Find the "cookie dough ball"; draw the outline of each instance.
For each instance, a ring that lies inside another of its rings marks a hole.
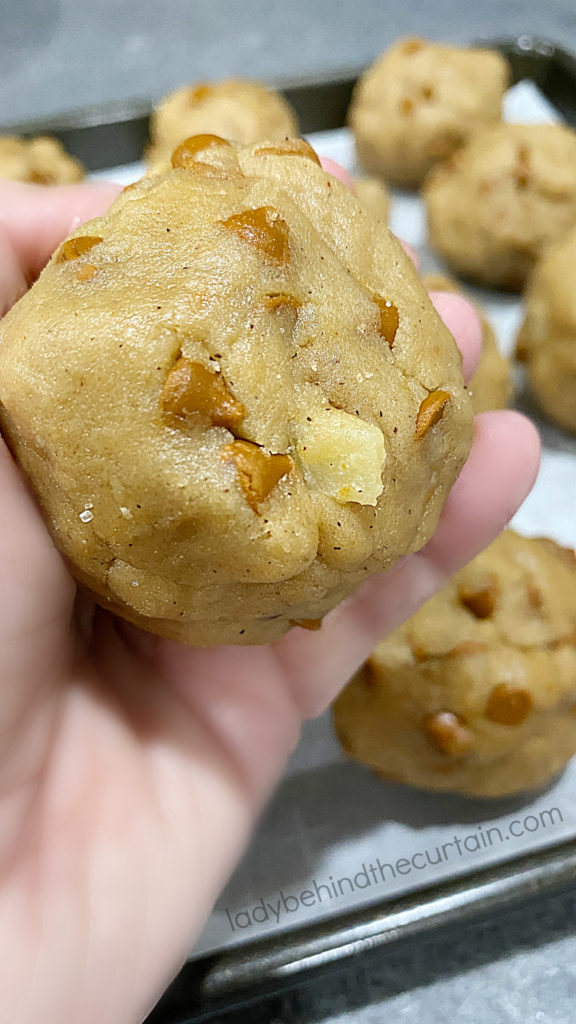
[[[494,330],[481,307],[474,302],[475,308],[480,318],[482,327],[482,351],[476,371],[468,386],[471,397],[474,414],[507,407],[511,400],[513,392],[512,367],[510,361],[499,351]],[[423,281],[428,291],[449,291],[463,294],[463,291],[455,281],[444,275],[432,273],[423,276]]]
[[[295,112],[279,92],[258,82],[232,79],[215,82],[202,82],[180,88],[163,99],[153,112],[150,125],[151,145],[147,154],[148,163],[155,166],[169,159],[174,148],[189,136],[201,133],[212,133],[245,145],[268,139],[283,139],[299,135],[299,128]]]
[[[28,140],[14,136],[1,136],[0,141],[0,178],[28,183],[49,184],[68,184],[81,181],[84,177],[84,170],[81,164],[66,151],[58,140],[48,137],[39,137]]]
[[[366,213],[348,189],[321,169],[314,151],[301,140],[243,148],[200,135],[176,149],[171,170],[149,176],[123,192],[105,217],[81,226],[56,252],[38,281],[2,322],[0,353],[1,425],[39,500],[58,544],[79,578],[105,605],[155,632],[197,644],[262,642],[277,639],[293,624],[320,618],[363,580],[426,542],[470,448],[471,416],[455,343],[436,313],[412,265],[389,231]]]
[[[549,539],[526,539],[508,529],[405,624],[384,641],[338,699],[334,709],[335,728],[345,749],[355,758],[370,765],[388,779],[431,790],[452,791],[482,797],[499,797],[545,786],[576,751],[576,557]]]
[[[381,175],[399,186],[418,187],[430,169],[438,162],[448,158],[477,131],[500,120],[503,96],[508,84],[509,70],[505,59],[493,50],[463,49],[431,43],[418,39],[403,39],[386,51],[360,79],[354,93],[348,119],[354,133],[359,162],[369,174]]]
[[[354,193],[361,203],[372,215],[386,224],[388,223],[390,204],[390,197],[388,189],[384,183],[378,178],[365,176],[367,177],[358,177],[354,179]]]
[[[514,290],[522,289],[527,276],[546,245],[563,234],[576,222],[576,132],[562,125],[519,125],[501,124],[478,135],[449,162],[431,172],[424,191],[427,209],[430,240],[433,247],[456,271],[483,284]]]
[[[576,434],[576,231],[573,229],[567,236],[549,248],[531,276],[526,293],[526,310],[525,319],[517,340],[517,357],[525,362],[531,392],[546,415],[566,429]]]

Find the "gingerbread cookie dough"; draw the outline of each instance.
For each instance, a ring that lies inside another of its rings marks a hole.
[[[512,368],[509,360],[500,353],[493,328],[481,307],[474,303],[482,324],[482,351],[476,371],[468,386],[472,401],[473,410],[475,414],[491,410],[504,408],[509,405],[513,392]],[[423,276],[423,281],[428,291],[450,291],[464,294],[458,283],[444,275],[432,273]]]
[[[28,183],[49,184],[69,184],[81,181],[84,177],[84,170],[81,164],[69,154],[57,140],[49,137],[40,137],[26,139],[15,136],[0,136],[0,178]]]
[[[547,539],[525,539],[509,529],[412,617],[382,643],[335,703],[334,718],[337,734],[349,755],[371,766],[388,779],[431,790],[452,791],[482,797],[497,797],[536,789],[548,783],[576,751],[576,559],[573,552]]]
[[[189,139],[175,151],[171,170],[148,176],[123,192],[105,217],[82,225],[57,251],[35,285],[1,322],[0,396],[2,429],[37,495],[57,543],[78,577],[105,605],[150,630],[196,644],[264,642],[278,638],[293,624],[319,619],[368,576],[427,542],[471,444],[471,413],[454,341],[435,311],[410,260],[384,226],[368,215],[345,185],[323,171],[313,150],[301,140],[242,148],[207,135]]]
[[[299,129],[295,112],[279,92],[257,82],[238,79],[228,79],[216,82],[202,82],[180,88],[163,99],[153,113],[150,126],[151,144],[147,153],[147,160],[152,167],[169,161],[173,149],[187,137],[201,133],[212,133],[240,144],[247,145],[263,140],[280,140],[299,135]]]
[[[501,124],[476,135],[465,149],[431,173],[424,190],[431,244],[449,265],[463,275],[484,284],[516,291],[522,288],[528,274],[546,246],[576,223],[576,132],[563,125],[541,124],[522,125]]]
[[[565,429],[576,433],[576,230],[574,230],[548,249],[530,277],[526,294],[526,310],[525,319],[517,340],[517,357],[526,364],[527,374],[532,393],[546,415]]]
[[[363,177],[358,177],[354,179],[354,193],[365,208],[376,218],[387,224],[389,215],[390,205],[390,195],[387,187],[380,179],[373,177],[365,176]]]
[[[354,134],[359,162],[368,173],[379,175],[402,187],[418,187],[430,169],[438,162],[448,158],[477,131],[500,120],[503,96],[508,84],[509,70],[505,59],[494,51],[446,46],[409,37],[398,42],[383,54],[362,76],[355,90],[349,113],[349,121]]]

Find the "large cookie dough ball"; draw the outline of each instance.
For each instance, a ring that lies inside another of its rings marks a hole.
[[[501,124],[478,135],[450,161],[432,171],[425,187],[425,194],[431,245],[458,272],[481,283],[513,290],[520,290],[545,245],[557,238],[576,222],[576,133],[570,128],[559,125],[519,125]]]
[[[525,363],[532,393],[545,413],[564,428],[576,433],[576,230],[572,230],[566,237],[549,248],[531,276],[526,293],[526,316],[517,340],[517,355]]]
[[[201,133],[212,133],[241,144],[248,145],[264,139],[284,139],[298,135],[299,129],[295,113],[280,93],[257,82],[238,79],[229,79],[216,82],[202,82],[180,88],[163,99],[153,113],[150,126],[151,144],[147,154],[148,162],[154,166],[169,158],[174,148],[189,136]]]
[[[404,39],[394,45],[379,58],[361,78],[355,90],[349,114],[349,121],[355,136],[358,159],[369,174],[381,175],[400,186],[417,187],[436,163],[449,157],[470,138],[474,132],[500,120],[503,95],[507,87],[509,71],[506,61],[497,52],[477,49],[463,49],[431,43],[418,39]]]
[[[573,553],[546,539],[526,539],[509,530],[456,576],[410,620],[383,642],[338,699],[334,709],[335,726],[342,744],[353,757],[375,768],[389,779],[426,789],[452,791],[482,797],[498,797],[544,786],[576,751],[576,560]]]
[[[511,401],[513,390],[512,368],[509,360],[499,351],[494,330],[480,305],[473,303],[481,321],[482,331],[482,349],[477,369],[468,386],[471,397],[474,414],[507,407]],[[431,273],[423,276],[423,282],[428,291],[449,291],[463,294],[463,291],[455,281],[442,274]]]
[[[244,149],[202,135],[177,149],[172,170],[152,175],[122,193],[106,217],[84,225],[60,247],[34,287],[3,320],[0,333],[0,394],[3,430],[38,496],[56,540],[79,578],[103,603],[150,630],[198,644],[264,642],[281,636],[294,621],[320,618],[364,579],[427,541],[470,447],[471,417],[455,344],[433,308],[412,265],[388,230],[367,214],[343,184],[324,173],[307,143],[294,139],[291,150],[275,143]]]
[[[354,178],[354,193],[361,203],[372,215],[386,224],[388,223],[390,204],[390,197],[388,189],[384,183],[378,178],[367,176],[363,176]]]
[[[81,164],[67,152],[58,140],[48,137],[37,137],[29,140],[14,136],[0,136],[0,178],[28,183],[49,184],[69,184],[81,181],[84,177],[84,170]]]

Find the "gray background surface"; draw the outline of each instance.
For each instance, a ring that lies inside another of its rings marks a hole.
[[[398,35],[416,33],[457,42],[539,32],[576,50],[576,0],[399,0],[387,3],[372,0],[246,0],[129,0],[0,0],[0,124],[61,112],[90,103],[131,97],[154,98],[185,80],[243,73],[269,80],[337,73],[365,64]],[[571,1024],[576,1021],[576,897],[566,897],[538,909],[491,922],[442,940],[424,943],[409,952],[392,952],[369,970],[360,963],[339,978],[314,983],[287,996],[220,1018],[228,1024],[305,1024],[317,1020],[371,1024],[411,1022],[441,1024],[454,1020],[462,1024]]]
[[[367,63],[397,36],[411,32],[453,41],[542,32],[576,47],[576,2],[570,0],[333,0],[124,0],[0,0],[0,123],[8,124],[35,115],[51,114],[89,103],[131,97],[155,97],[188,79],[240,74],[271,79],[338,72]]]

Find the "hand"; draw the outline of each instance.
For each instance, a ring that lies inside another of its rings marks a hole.
[[[191,649],[147,635],[77,601],[75,587],[5,446],[0,440],[0,928],[2,955],[0,966],[3,1019],[20,1024],[136,1024],[151,1007],[194,944],[218,894],[242,852],[256,818],[297,741],[302,719],[320,713],[381,637],[405,619],[455,571],[495,537],[530,489],[538,466],[538,439],[530,423],[511,411],[478,416],[472,454],[445,507],[437,533],[425,549],[369,582],[327,617],[319,633],[294,629],[275,645],[257,648]],[[84,185],[51,190],[3,183],[0,187],[0,309],[7,309],[39,271],[56,245],[81,221],[104,212],[116,191],[112,186]],[[471,375],[479,346],[479,326],[469,304],[458,295],[438,294],[434,301],[463,349],[466,374]]]

